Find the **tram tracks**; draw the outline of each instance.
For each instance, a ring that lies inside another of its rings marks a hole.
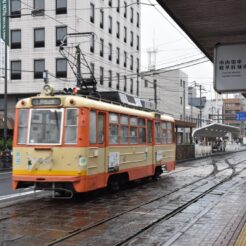
[[[187,183],[180,187],[178,187],[168,192],[146,202],[141,203],[136,206],[130,206],[130,208],[119,213],[119,212],[114,213],[113,211],[113,216],[105,216],[105,218],[97,220],[82,227],[75,228],[69,232],[64,232],[65,236],[59,237],[55,240],[49,239],[51,240],[46,240],[47,245],[54,245],[60,242],[65,242],[71,238],[75,237],[77,235],[82,234],[85,232],[89,232],[94,229],[112,222],[117,219],[121,219],[125,215],[135,211],[140,210],[145,206],[150,205],[153,203],[157,202],[162,199],[166,199],[168,197],[173,195],[178,192],[182,192],[182,188],[184,190],[190,186],[194,185],[195,187],[199,187],[204,185],[207,183],[206,179],[211,178],[216,178],[215,176],[226,171],[227,169],[231,169],[229,160],[224,161],[227,163],[228,167],[218,171],[216,162],[213,158],[211,163],[206,163],[201,170],[206,170],[205,167],[210,167],[209,171],[207,168],[208,174],[195,180],[192,182]],[[35,216],[35,211],[40,210],[45,210],[41,212],[44,213],[49,210],[50,207],[54,206],[54,202],[53,204],[45,206],[40,206],[36,209],[31,210],[25,210],[25,212],[16,214],[13,216],[6,217],[4,220],[14,218],[15,221],[19,216],[20,220],[23,216],[24,219],[28,213],[30,218],[34,212],[33,216]],[[59,208],[62,208],[64,204],[64,210],[66,212],[67,202],[61,204],[62,201],[59,201]],[[241,160],[239,163],[232,165],[235,166],[238,164],[245,162]],[[88,200],[93,203],[97,199]],[[34,204],[38,204],[40,200],[36,200]],[[186,173],[184,173],[180,176],[186,176]],[[120,192],[119,195],[120,196],[125,194]],[[186,169],[187,174],[191,171]],[[180,175],[179,171],[176,178]],[[178,208],[174,209],[178,212]],[[142,187],[137,187],[137,189]],[[114,205],[112,209],[114,210]],[[211,168],[212,164],[213,168]],[[172,176],[176,174],[172,174]],[[170,200],[171,202],[171,197]],[[117,206],[116,209],[117,211]]]
[[[219,178],[219,181],[208,189],[187,202],[184,203],[170,212],[159,218],[153,222],[142,228],[138,231],[127,238],[115,244],[111,244],[116,246],[125,244],[140,234],[152,227],[156,225],[164,220],[167,220],[181,212],[185,209],[193,204],[205,196],[210,193],[219,186],[232,178],[236,173],[234,165],[238,165],[236,164],[232,165],[227,159],[225,161],[228,167],[218,171],[216,163],[214,159],[212,159],[213,171],[205,177],[200,178],[192,182],[174,190],[169,193],[159,197],[152,200],[138,205],[126,211],[124,211],[115,215],[99,221],[91,225],[88,225],[70,232],[70,233],[47,244],[48,245],[55,245],[70,239],[77,236],[77,235],[82,234],[87,231],[93,230],[97,227],[100,227],[101,225],[105,225],[117,219],[120,220],[120,218],[127,214],[135,211],[147,205],[167,197],[175,193],[204,180],[208,179],[213,177],[214,181]],[[232,170],[230,175],[224,178],[216,175],[219,173],[225,172],[230,169]],[[201,186],[206,185],[210,181],[201,184]]]

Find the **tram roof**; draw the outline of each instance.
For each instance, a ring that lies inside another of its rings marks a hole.
[[[66,108],[74,108],[83,107],[92,108],[100,110],[104,110],[117,113],[132,115],[140,117],[153,118],[155,117],[155,112],[150,112],[121,105],[114,104],[114,103],[91,99],[89,98],[70,95],[63,95],[49,96],[37,95],[39,96],[23,99],[17,103],[16,107],[19,108],[38,108],[32,106],[32,101],[30,101],[34,98],[61,98],[62,100],[62,106]],[[174,118],[168,115],[162,114],[161,113],[160,118],[165,121],[174,122]],[[72,106],[70,102],[71,98],[75,102]],[[21,101],[25,101],[24,107],[21,103]]]
[[[223,124],[215,123],[211,123],[213,124],[210,124],[200,128],[194,130],[192,134],[193,137],[224,137],[228,132],[233,133],[238,135],[240,132],[240,128]]]

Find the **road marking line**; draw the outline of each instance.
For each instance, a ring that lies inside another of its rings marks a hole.
[[[0,196],[0,201],[8,199],[13,198],[24,196],[37,193],[42,192],[40,191],[27,191],[29,192],[24,192],[16,194],[7,195],[3,196]]]

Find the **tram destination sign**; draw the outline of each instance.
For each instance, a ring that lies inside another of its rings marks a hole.
[[[237,112],[236,115],[236,120],[241,121],[246,121],[246,112]]]
[[[220,44],[215,47],[214,62],[214,88],[218,93],[237,92],[246,92],[246,82],[245,84],[246,78],[246,43],[239,44]]]

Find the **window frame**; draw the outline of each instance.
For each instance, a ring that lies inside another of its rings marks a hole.
[[[78,132],[79,126],[78,128],[79,124],[79,112],[78,108],[66,108],[64,115],[64,128],[63,126],[64,132],[64,145],[77,145],[78,143],[78,136],[79,130]],[[69,127],[73,126],[72,127],[76,126],[76,142],[72,143],[66,142],[67,127],[71,126]],[[76,110],[77,112],[77,121],[76,123],[78,124],[74,125],[67,125],[67,118],[68,110]]]
[[[62,41],[63,41],[64,37],[66,37],[67,34],[67,26],[56,26],[56,30],[55,28],[56,32],[56,47],[59,47],[60,46]],[[58,38],[58,31],[59,29],[63,29],[66,30],[66,32],[64,33],[66,33],[61,40],[59,39]],[[67,37],[64,41],[63,46],[67,46]]]
[[[56,15],[65,14],[67,14],[67,0],[66,1],[66,7],[60,7],[58,8],[57,6],[59,5],[57,4],[59,0],[56,0],[56,11]]]
[[[34,31],[33,30],[34,36],[33,35],[34,40],[34,48],[41,48],[45,47],[45,28],[41,27],[39,28],[35,28],[33,29]],[[36,31],[39,31],[42,30],[44,35],[44,37],[43,41],[36,41]]]
[[[67,78],[67,71],[68,73],[67,66],[67,60],[63,58],[56,58],[56,78]],[[62,72],[60,72],[61,75],[59,75],[58,69],[57,71],[58,65],[58,61],[61,61],[62,60],[66,61],[66,70],[62,75],[63,70]]]
[[[11,80],[21,80],[22,78],[22,74],[21,70],[22,66],[22,61],[20,60],[12,60],[11,63],[11,73],[10,71]],[[13,68],[13,63],[18,63],[16,62],[20,63],[20,70],[15,70],[18,71],[20,72],[18,73],[12,73],[13,71],[12,66]]]
[[[22,42],[21,35],[21,29],[14,29],[10,31],[11,43],[11,49],[21,49],[21,42],[22,44],[21,40]],[[19,32],[20,34],[20,41],[18,42],[12,42],[13,40],[12,34],[15,32]]]
[[[34,66],[34,70],[33,68],[34,72],[34,79],[43,79],[43,73],[45,69],[45,59],[34,59],[34,63],[33,62]],[[36,72],[35,67],[36,63],[35,65],[36,62],[40,62],[41,60],[44,64],[44,70],[41,72]]]

